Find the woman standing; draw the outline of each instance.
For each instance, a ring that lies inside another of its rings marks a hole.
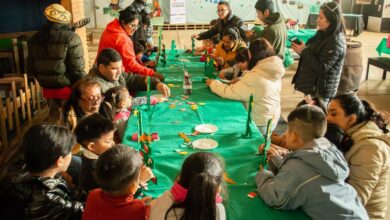
[[[352,146],[344,146],[345,156],[350,168],[350,173],[347,182],[355,188],[362,203],[365,207],[369,215],[370,219],[384,219],[387,207],[388,187],[388,180],[390,172],[390,142],[389,121],[385,114],[375,111],[369,103],[363,100],[360,100],[357,96],[349,94],[350,95],[338,95],[330,102],[327,119],[329,123],[336,124],[348,134],[352,140]]]
[[[148,76],[153,76],[163,81],[162,75],[154,72],[155,71],[142,65],[137,62],[134,50],[133,42],[130,38],[139,27],[139,17],[137,13],[131,7],[127,7],[127,8],[119,12],[119,19],[115,19],[107,25],[101,37],[97,54],[100,54],[101,51],[106,48],[112,48],[119,52],[122,58],[122,63],[125,69],[125,72],[131,72],[137,74]]]
[[[306,94],[304,95],[318,96],[327,104],[336,94],[340,79],[346,50],[346,44],[344,34],[344,24],[340,6],[334,2],[329,2],[322,5],[317,19],[318,29],[317,34],[312,38],[307,41],[306,45],[303,43],[300,44],[292,42],[292,49],[300,55],[300,58],[298,68],[292,82],[295,86],[295,89]]]
[[[222,36],[224,31],[229,28],[237,28],[241,37],[245,42],[246,40],[246,36],[245,31],[243,27],[243,23],[242,19],[232,14],[229,3],[226,1],[220,1],[217,6],[217,12],[218,16],[217,23],[211,27],[208,31],[203,32],[199,34],[193,34],[192,37],[198,40],[208,39],[215,35],[219,34],[219,36],[221,40],[223,36]]]

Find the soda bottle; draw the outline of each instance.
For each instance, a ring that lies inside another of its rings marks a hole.
[[[185,95],[190,95],[192,92],[192,84],[191,77],[187,70],[184,70],[183,86],[183,90]]]

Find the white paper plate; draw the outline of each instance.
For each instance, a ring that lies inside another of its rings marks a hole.
[[[200,124],[195,127],[195,130],[201,133],[205,133],[209,134],[214,133],[218,131],[218,127],[216,125],[210,124]]]
[[[201,138],[203,139],[198,139],[194,141],[193,141],[192,145],[194,149],[198,149],[207,150],[216,148],[218,145],[218,144],[215,140],[206,138]]]

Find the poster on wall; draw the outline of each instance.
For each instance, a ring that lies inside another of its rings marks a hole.
[[[96,28],[105,28],[107,24],[113,20],[114,18],[118,18],[119,16],[119,11],[129,6],[135,0],[95,0],[95,5],[87,8],[85,8],[85,11],[86,17],[90,17],[92,21],[91,23],[95,22],[96,24]],[[147,7],[153,8],[153,1],[151,0],[147,0]],[[87,0],[83,0],[89,2],[91,2]],[[91,5],[91,3],[88,4]]]
[[[382,18],[390,18],[390,0],[385,0],[383,6]]]
[[[185,0],[170,0],[170,22],[171,24],[175,24],[186,23],[186,13]]]

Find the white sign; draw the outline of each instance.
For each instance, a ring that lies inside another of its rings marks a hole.
[[[390,0],[385,0],[383,6],[382,18],[390,18]]]
[[[170,0],[170,22],[171,24],[175,24],[186,23],[186,15],[185,0]]]

